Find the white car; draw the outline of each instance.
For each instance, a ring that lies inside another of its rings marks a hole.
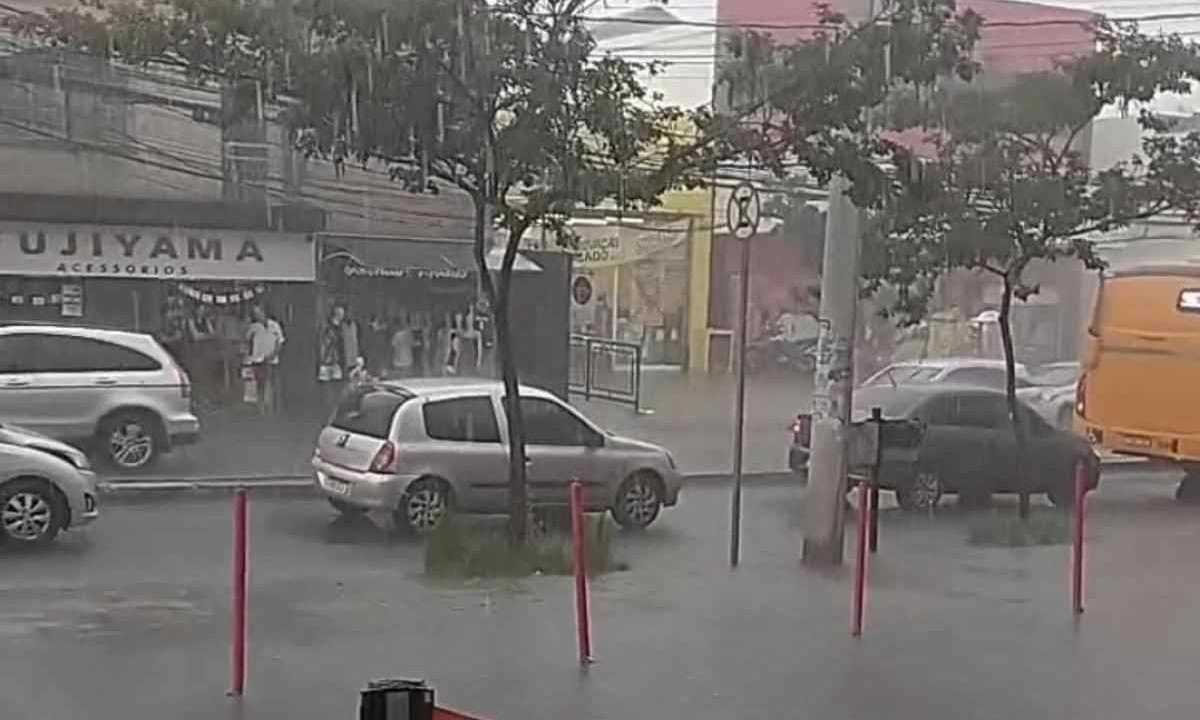
[[[1006,370],[1004,360],[985,358],[956,357],[924,360],[892,364],[876,373],[863,382],[862,387],[892,385],[925,384],[950,384],[1001,389],[1005,388]],[[1016,363],[1016,385],[1019,390],[1030,385],[1028,369],[1022,364]]]
[[[1073,419],[1076,388],[1081,372],[1081,365],[1077,362],[1059,362],[1030,368],[1028,378],[1029,386],[1018,391],[1019,397],[1032,407],[1042,418],[1057,428],[1070,430],[1073,424]]]
[[[96,476],[90,468],[87,456],[76,448],[32,431],[9,425],[0,425],[0,540],[9,544],[38,545],[50,542],[63,530],[74,529],[92,522],[98,517]]]
[[[15,324],[0,326],[0,419],[69,443],[96,449],[100,457],[121,471],[146,469],[174,446],[195,442],[201,427],[191,408],[191,385],[186,373],[152,336],[142,333],[73,326]]]

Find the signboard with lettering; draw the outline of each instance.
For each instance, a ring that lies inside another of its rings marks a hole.
[[[664,255],[671,251],[685,248],[693,231],[691,218],[683,218],[662,222],[649,226],[629,223],[623,226],[579,226],[571,228],[578,238],[574,251],[576,267],[591,269],[616,266]]]
[[[265,231],[223,230],[132,226],[45,224],[0,222],[0,274],[39,276],[84,277],[120,277],[154,279],[209,280],[310,281],[315,278],[315,255],[312,240],[303,234]]]

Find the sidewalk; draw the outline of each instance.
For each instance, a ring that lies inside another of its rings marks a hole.
[[[643,383],[643,406],[652,412],[635,415],[631,406],[572,397],[571,402],[594,421],[613,432],[660,444],[671,451],[685,473],[722,473],[731,471],[734,382],[728,377],[705,377],[690,379],[675,370],[646,371]],[[308,477],[313,443],[325,419],[320,413],[282,413],[271,417],[204,417],[201,438],[196,445],[178,448],[146,473],[105,476],[106,481],[193,481],[211,479],[246,481]],[[785,472],[790,422],[798,408],[807,407],[810,379],[752,378],[747,386],[746,443],[745,467],[747,472]]]

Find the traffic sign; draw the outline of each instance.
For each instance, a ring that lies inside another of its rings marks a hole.
[[[757,234],[761,216],[761,199],[758,191],[750,182],[746,181],[738,185],[731,194],[726,206],[726,221],[729,232],[739,239],[748,240]]]

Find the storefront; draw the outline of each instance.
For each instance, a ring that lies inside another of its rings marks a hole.
[[[696,217],[654,214],[627,218],[579,218],[572,222],[571,230],[579,237],[575,252],[575,274],[589,279],[592,291],[585,296],[576,297],[572,306],[572,330],[641,345],[645,363],[682,365],[686,358],[689,287],[689,254],[696,223]]]
[[[87,325],[143,331],[156,335],[189,370],[202,405],[220,407],[236,404],[241,399],[241,368],[250,306],[261,305],[283,326],[287,342],[280,364],[284,394],[304,395],[304,389],[294,385],[312,362],[312,331],[304,326],[311,321],[315,270],[314,245],[309,235],[266,231],[164,227],[1,222],[0,227],[0,322],[28,322]]]
[[[448,372],[483,374],[490,373],[488,315],[480,299],[473,244],[468,241],[428,240],[320,234],[318,315],[325,323],[337,309],[349,322],[342,351],[351,362],[360,356],[372,375],[438,375]],[[517,276],[541,272],[541,266],[520,254],[513,269]],[[498,251],[489,253],[488,266],[497,270],[501,259]]]

